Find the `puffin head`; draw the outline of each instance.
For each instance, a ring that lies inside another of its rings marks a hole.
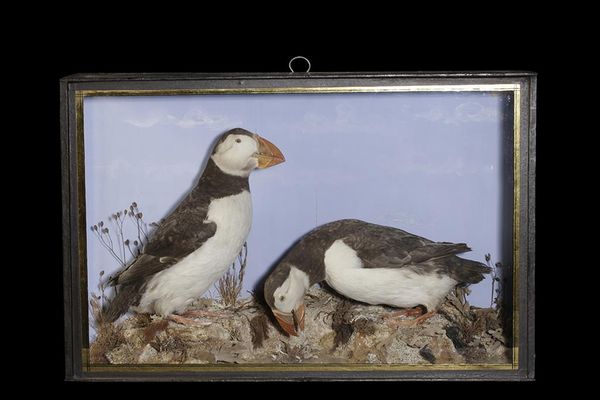
[[[246,177],[256,168],[267,168],[286,161],[280,150],[272,143],[258,135],[241,128],[236,128],[230,130],[223,134],[213,149],[211,157],[217,166],[224,172],[231,175]]]
[[[287,263],[282,263],[275,269],[267,279],[264,286],[264,291],[265,299],[272,311],[280,326],[290,335],[297,336],[299,331],[304,329],[305,308],[304,303],[304,296],[310,285],[308,275],[304,272],[294,266]]]

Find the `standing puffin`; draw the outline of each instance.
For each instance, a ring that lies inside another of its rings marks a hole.
[[[457,257],[456,255],[470,250],[465,243],[434,242],[393,227],[377,225],[353,219],[335,221],[316,228],[303,237],[283,258],[266,280],[264,288],[265,299],[281,327],[291,335],[297,335],[297,329],[304,330],[304,296],[309,287],[324,280],[339,293],[351,299],[370,304],[380,304],[409,309],[403,313],[410,316],[422,306],[428,311],[418,318],[417,324],[432,315],[447,295],[455,286],[473,284],[481,281],[490,269],[482,263]]]
[[[113,321],[130,309],[143,313],[153,313],[165,316],[175,313],[183,313],[187,307],[227,271],[245,242],[251,226],[252,208],[248,177],[254,168],[265,168],[284,162],[284,156],[277,147],[265,139],[244,129],[236,128],[224,133],[216,143],[206,166],[197,184],[170,214],[162,220],[139,256],[130,265],[111,280],[111,284],[116,286],[116,294],[104,312],[106,320]]]

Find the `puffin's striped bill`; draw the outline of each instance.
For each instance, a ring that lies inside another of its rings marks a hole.
[[[296,324],[301,331],[304,330],[305,309],[305,308],[304,304],[300,304],[294,311],[293,314]]]
[[[296,328],[295,329],[294,317],[292,313],[284,313],[276,310],[272,310],[274,315],[282,329],[290,335],[294,336],[298,335]]]
[[[259,145],[257,157],[258,161],[258,168],[267,168],[281,163],[285,161],[285,158],[282,153],[274,144],[263,138],[258,135],[255,135],[256,141],[257,139]]]

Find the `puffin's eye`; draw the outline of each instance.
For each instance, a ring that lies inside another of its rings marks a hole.
[[[280,296],[279,299],[280,301],[284,301],[285,300],[285,296]]]
[[[238,137],[235,141],[238,143],[241,143],[241,139],[239,138]]]

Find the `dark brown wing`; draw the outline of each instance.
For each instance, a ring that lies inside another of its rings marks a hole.
[[[168,257],[180,259],[188,255],[195,250],[201,247],[204,242],[214,235],[216,231],[216,224],[206,220],[208,205],[200,207],[178,207],[173,213],[163,220],[144,249],[144,254],[153,255],[159,257]]]
[[[114,283],[119,284],[127,284],[142,280],[173,265],[203,245],[216,231],[216,224],[206,220],[210,199],[193,190],[178,206],[170,215],[163,219],[145,247],[141,256],[115,278]]]
[[[370,224],[344,237],[344,242],[355,250],[363,262],[365,268],[396,268],[423,263],[451,255],[465,252],[470,250],[464,243],[458,244],[443,242],[435,242],[409,233],[399,229]]]
[[[363,262],[363,268],[409,268],[418,273],[430,273],[437,272],[446,274],[459,282],[470,283],[476,283],[483,279],[483,274],[490,272],[489,268],[483,264],[475,261],[463,259],[455,255],[472,250],[465,243],[434,242],[425,238],[394,228],[369,224],[363,226],[343,238],[344,242],[355,250]]]
[[[115,277],[113,284],[125,285],[143,281],[148,277],[165,269],[176,263],[177,260],[170,258],[164,258],[158,257],[142,254],[127,268]]]

